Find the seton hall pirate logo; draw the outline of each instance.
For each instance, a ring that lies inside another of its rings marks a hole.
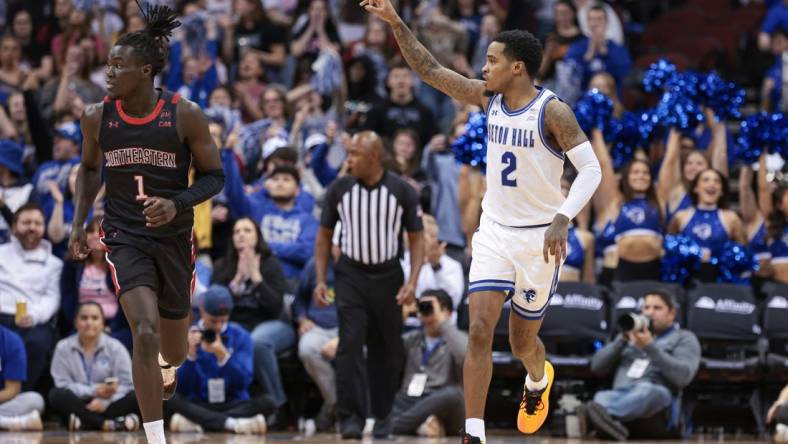
[[[635,207],[636,208],[630,208],[625,211],[625,217],[638,226],[644,222],[646,215],[644,209]]]
[[[524,289],[523,292],[523,297],[526,301],[527,303],[531,303],[535,301],[536,299],[536,294],[535,290],[531,289]]]
[[[702,240],[708,240],[712,233],[712,228],[710,224],[706,223],[702,223],[694,226],[691,231],[697,237]]]

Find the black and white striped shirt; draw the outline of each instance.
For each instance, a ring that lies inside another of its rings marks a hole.
[[[340,247],[343,254],[354,261],[367,265],[381,264],[400,257],[403,229],[409,232],[417,232],[423,230],[417,192],[406,182],[393,173],[385,172],[381,181],[373,186],[367,186],[354,177],[346,176],[335,181],[330,185],[326,193],[321,219],[321,225],[326,228],[334,228],[337,221],[341,221]]]

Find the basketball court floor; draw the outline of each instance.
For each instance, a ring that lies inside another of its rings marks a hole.
[[[168,444],[183,444],[204,443],[227,444],[265,444],[295,442],[307,444],[318,443],[357,443],[370,444],[374,443],[421,444],[460,444],[460,437],[433,439],[410,437],[396,437],[386,440],[374,440],[370,438],[359,441],[342,441],[337,434],[319,434],[308,438],[297,434],[283,434],[275,433],[264,436],[243,436],[228,434],[167,434]],[[129,444],[146,444],[144,434],[83,432],[71,433],[64,431],[48,431],[41,433],[8,433],[0,432],[0,444],[102,444],[106,443]],[[537,444],[581,444],[589,441],[543,437],[529,437],[513,434],[508,435],[496,434],[488,437],[487,444],[520,444],[524,443]],[[660,444],[697,443],[723,442],[741,444],[762,444],[769,441],[759,441],[752,439],[741,439],[698,437],[687,441],[654,441]],[[647,440],[638,443],[648,444]]]

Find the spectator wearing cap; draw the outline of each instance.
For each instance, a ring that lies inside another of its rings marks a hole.
[[[425,290],[418,301],[418,316],[423,328],[406,333],[403,337],[406,353],[402,383],[401,387],[395,398],[391,416],[392,430],[394,434],[416,434],[428,437],[438,437],[447,434],[459,434],[464,422],[464,409],[462,385],[462,368],[468,341],[467,333],[461,331],[451,322],[453,309],[452,299],[444,290]]]
[[[600,72],[607,72],[614,77],[620,95],[624,79],[631,69],[632,62],[627,49],[606,36],[606,29],[609,18],[606,8],[598,3],[588,8],[587,17],[589,32],[588,36],[572,44],[567,51],[565,60],[573,65],[577,75],[580,79],[582,91],[586,89],[592,76]]]
[[[72,167],[78,163],[82,140],[81,132],[79,126],[74,123],[68,123],[56,129],[53,141],[52,160],[42,163],[37,170],[33,178],[34,193],[32,200],[36,201],[43,208],[47,221],[51,216],[55,202],[50,190],[49,181],[55,182],[60,189],[64,190],[68,184],[68,180]]]
[[[300,175],[295,167],[282,163],[275,166],[265,178],[264,187],[265,193],[259,192],[251,196],[245,193],[239,177],[232,169],[234,162],[224,162],[228,175],[233,176],[225,185],[225,191],[229,207],[234,217],[250,217],[260,224],[264,238],[273,253],[279,260],[293,292],[298,279],[307,261],[312,257],[314,240],[317,230],[318,222],[312,213],[313,207],[305,209],[297,205],[296,199],[300,193]]]
[[[0,325],[0,429],[16,431],[27,430],[42,430],[41,414],[44,409],[44,400],[38,392],[22,392],[22,383],[27,379],[27,358],[24,345],[19,335],[7,328]]]
[[[250,398],[249,389],[253,374],[253,349],[251,336],[242,326],[230,320],[234,305],[233,297],[228,288],[220,285],[213,285],[203,294],[199,321],[189,330],[187,358],[178,370],[179,383],[176,394],[165,403],[165,410],[170,417],[169,426],[172,432],[229,432],[241,434],[264,434],[267,429],[264,413],[272,409],[270,400]]]
[[[14,212],[29,200],[33,187],[30,183],[23,180],[23,148],[11,140],[0,140],[0,185],[1,189],[0,194],[0,235],[0,244],[4,243],[9,241],[10,231]]]
[[[55,330],[52,322],[60,304],[61,297],[59,284],[63,265],[62,261],[52,254],[52,245],[44,238],[44,215],[40,207],[32,202],[22,206],[15,212],[12,227],[13,235],[10,242],[0,245],[0,313],[0,324],[12,329],[22,337],[28,355],[27,378],[24,386],[25,390],[35,388],[48,364],[55,341]]]
[[[55,385],[49,392],[50,405],[67,422],[69,430],[136,431],[140,424],[136,399],[133,390],[130,354],[123,344],[103,332],[105,323],[103,310],[98,302],[88,301],[80,304],[76,311],[75,325],[76,333],[58,342],[52,359],[51,372]]]

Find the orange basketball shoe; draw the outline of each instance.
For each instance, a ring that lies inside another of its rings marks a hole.
[[[529,391],[525,386],[523,396],[518,413],[517,424],[520,431],[525,434],[532,434],[539,430],[545,421],[547,417],[549,409],[549,398],[550,390],[554,380],[554,369],[550,362],[545,361],[545,374],[547,378],[547,385],[544,389],[537,391]]]

